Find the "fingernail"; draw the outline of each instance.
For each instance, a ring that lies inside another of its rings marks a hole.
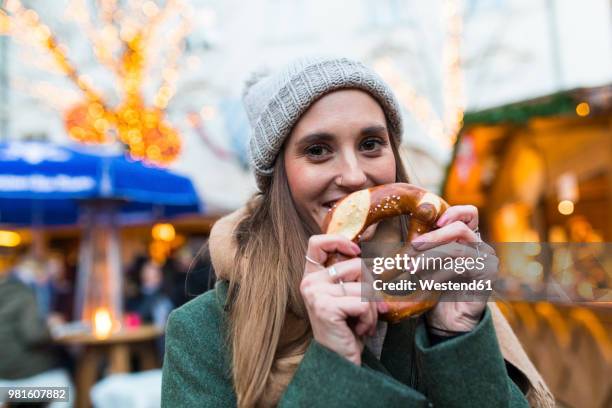
[[[421,239],[420,237],[418,238],[417,238],[411,243],[413,247],[414,248],[418,250],[423,247],[427,241],[425,239]]]
[[[351,247],[356,255],[360,253],[361,251],[360,247],[355,243],[353,242],[351,242]]]
[[[444,225],[445,225],[446,221],[447,221],[447,217],[445,217],[444,215],[440,217],[436,223],[437,226],[440,227]]]

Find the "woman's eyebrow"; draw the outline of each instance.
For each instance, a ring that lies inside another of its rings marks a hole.
[[[374,125],[363,128],[360,133],[365,136],[379,135],[381,133],[387,132],[387,128],[385,126],[379,125]]]
[[[335,137],[330,133],[326,132],[322,131],[324,132],[316,132],[309,134],[301,139],[298,143],[300,145],[307,145],[316,142],[328,142],[332,141]]]

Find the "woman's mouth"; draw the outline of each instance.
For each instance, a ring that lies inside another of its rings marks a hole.
[[[323,203],[323,207],[327,208],[329,210],[327,211],[331,211],[334,208],[336,204],[340,199],[339,197],[339,199],[331,200],[327,202]]]

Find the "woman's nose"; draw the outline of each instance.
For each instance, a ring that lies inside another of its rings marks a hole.
[[[356,190],[364,187],[367,180],[367,177],[364,170],[355,156],[351,154],[352,155],[345,155],[341,160],[340,170],[338,175],[336,178],[336,182],[338,186]]]

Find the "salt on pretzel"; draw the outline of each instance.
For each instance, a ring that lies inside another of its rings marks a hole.
[[[323,230],[329,234],[339,234],[355,242],[359,241],[363,232],[370,226],[384,219],[404,214],[409,215],[410,219],[407,239],[410,243],[419,236],[434,229],[437,221],[450,205],[438,196],[422,188],[406,183],[392,183],[357,191],[338,201],[330,211],[325,219]],[[402,296],[400,300],[394,300],[392,296],[383,294],[389,311],[381,317],[385,320],[392,322],[397,322],[405,318],[417,315],[433,307],[437,302],[439,296],[434,293],[416,291],[406,296]],[[325,265],[329,266],[340,261],[344,257],[330,256]]]

